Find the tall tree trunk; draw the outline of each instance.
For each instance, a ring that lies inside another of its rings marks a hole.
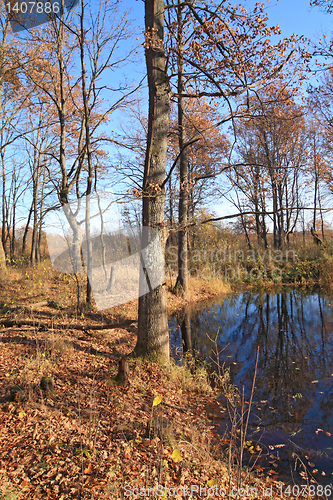
[[[2,246],[3,250],[6,252],[7,229],[7,216],[8,212],[6,208],[6,175],[3,150],[2,152],[1,150],[1,156],[2,178],[2,236],[1,234]]]
[[[260,245],[262,237],[262,229],[260,220],[259,203],[260,181],[260,175],[259,168],[260,167],[256,166],[254,172],[254,197],[255,221],[256,227],[257,241],[259,245]]]
[[[188,231],[187,227],[188,215],[188,166],[186,150],[184,148],[186,140],[185,123],[185,104],[183,94],[185,89],[184,78],[184,63],[183,54],[184,50],[183,33],[183,12],[184,4],[178,1],[177,17],[178,31],[178,38],[177,42],[178,46],[178,136],[180,155],[179,163],[180,175],[179,206],[179,223],[180,229],[178,233],[178,275],[175,288],[179,290],[180,294],[186,299],[188,290]]]
[[[282,210],[283,204],[283,184],[280,182],[278,186],[278,202],[279,200],[278,208],[279,212],[278,213],[278,241],[279,243],[278,248],[280,249],[284,246],[285,242],[285,225],[284,210]]]
[[[37,239],[38,241],[38,201],[39,187],[40,165],[40,154],[35,147],[34,150],[33,173],[32,177],[33,183],[33,201],[32,199],[33,206],[33,225],[31,247],[31,252],[30,256],[31,264],[34,266],[36,263],[37,245],[38,247]]]
[[[313,231],[316,232],[317,228],[317,209],[318,193],[319,175],[318,175],[316,151],[316,142],[315,135],[314,133],[313,142],[313,146],[314,166],[314,174],[315,178],[314,189],[314,204],[313,217],[313,221],[312,225],[313,227]],[[318,244],[318,243],[314,237],[314,241]]]
[[[63,49],[64,43],[64,5],[62,0],[61,5],[61,14],[59,27],[57,35],[57,53],[59,73],[59,99],[57,104],[58,118],[59,119],[60,135],[59,162],[62,176],[61,181],[61,187],[59,197],[61,204],[64,205],[70,202],[68,198],[69,194],[68,178],[66,168],[66,109],[65,86],[65,69]]]
[[[87,255],[86,263],[87,271],[86,300],[87,305],[91,307],[92,301],[92,290],[90,281],[92,278],[92,270],[91,266],[92,256],[92,244],[90,234],[90,219],[91,215],[90,210],[90,196],[92,191],[93,175],[93,170],[91,146],[90,138],[91,134],[90,127],[90,121],[89,98],[87,91],[86,84],[85,50],[84,10],[85,5],[83,0],[81,2],[80,27],[80,56],[81,64],[82,86],[82,97],[84,109],[85,139],[85,143],[88,167],[88,172],[86,196],[87,196],[86,205],[86,214],[85,227],[86,231]]]
[[[275,178],[273,177],[272,182],[272,186],[273,206],[273,229],[274,243],[274,247],[276,250],[279,246],[278,235],[279,231],[278,220],[278,215],[277,211],[278,209],[277,192]],[[277,174],[273,173],[273,176]]]
[[[12,200],[12,209],[10,225],[12,225],[8,227],[8,231],[10,242],[10,256],[11,260],[15,260],[15,253],[16,231],[16,217],[17,195],[18,190],[17,183],[17,178],[15,170],[14,170],[13,174],[12,183],[13,187]]]
[[[43,222],[44,200],[45,189],[46,177],[46,169],[44,168],[42,176],[40,180],[41,184],[41,188],[39,206],[39,212],[38,231],[38,235],[36,249],[36,260],[37,262],[41,262],[42,255],[41,251],[42,233]]]
[[[143,189],[143,213],[142,222],[144,227],[149,227],[157,230],[161,243],[162,255],[157,256],[157,260],[164,262],[165,258],[164,250],[166,238],[166,231],[164,219],[165,190],[164,186],[166,163],[167,140],[169,128],[169,114],[170,92],[168,78],[166,72],[166,61],[163,42],[164,34],[164,0],[145,0],[145,32],[146,36],[145,51],[149,93],[149,108],[147,145],[144,170]],[[165,287],[163,283],[139,298],[138,338],[135,352],[139,355],[148,355],[152,353],[165,360],[169,360],[169,340],[167,316],[167,299]],[[144,248],[149,242],[149,231],[143,243]],[[149,260],[156,260],[153,254]]]
[[[322,238],[323,242],[325,240],[324,227],[324,221],[322,207],[321,201],[321,197],[319,191],[319,187],[318,190],[318,199],[319,209],[321,221],[321,230]]]
[[[6,260],[2,258],[6,251],[6,185],[6,176],[4,158],[4,149],[1,147],[1,158],[2,180],[2,229],[0,249],[0,263],[3,262],[5,266]],[[8,18],[3,27],[2,38],[0,48],[0,113],[2,110],[2,95],[5,79],[6,72],[5,61],[6,44],[7,40],[7,36],[10,30],[9,21]],[[1,133],[4,131],[2,129]],[[3,145],[1,140],[1,145]]]
[[[33,203],[32,203],[30,208],[27,221],[24,232],[22,242],[22,255],[25,256],[26,249],[27,239],[29,228],[31,218],[33,209]]]
[[[65,30],[64,16],[65,12],[64,0],[61,1],[60,17],[58,25],[55,22],[57,59],[59,75],[59,95],[57,103],[57,107],[60,133],[59,164],[61,172],[61,183],[59,195],[59,200],[63,208],[65,215],[73,233],[73,246],[71,255],[72,273],[76,274],[81,272],[81,257],[82,229],[70,207],[69,202],[69,195],[72,188],[79,178],[81,163],[78,167],[72,180],[70,180],[66,169],[66,114],[67,110],[66,93],[65,89],[66,85],[64,50]]]

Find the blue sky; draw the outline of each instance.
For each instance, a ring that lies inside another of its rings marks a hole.
[[[272,0],[266,3],[265,9],[269,15],[271,24],[279,24],[282,29],[282,35],[287,36],[293,34],[303,34],[311,39],[320,34],[324,30],[330,31],[333,21],[333,17],[324,13],[317,7],[310,7],[310,0]],[[134,22],[134,29],[139,37],[142,33],[144,22],[144,2],[141,0],[131,0],[122,4],[129,8],[132,12],[131,18],[136,19]],[[256,2],[253,0],[244,0],[242,1],[232,0],[231,4],[242,4],[250,11]]]
[[[299,35],[302,34],[309,38],[314,40],[316,38],[324,31],[330,31],[333,19],[332,17],[320,11],[319,7],[310,7],[310,0],[277,0],[267,5],[267,10],[270,19],[273,24],[279,24],[282,30],[282,35],[288,36],[294,33]],[[243,5],[254,3],[251,1],[245,1]]]
[[[274,23],[278,23],[282,25],[287,34],[296,33],[300,33],[307,34],[304,32],[314,35],[316,31],[316,27],[320,27],[320,22],[324,26],[328,24],[328,21],[333,22],[329,15],[324,14],[318,7],[310,7],[310,0],[272,0],[269,2],[265,2],[267,11],[271,19]],[[123,3],[137,15],[137,26],[141,25],[143,26],[144,4],[143,0],[132,0]],[[236,4],[236,3],[244,5],[250,10],[256,2],[253,0],[233,1],[231,3]],[[142,14],[142,22],[138,19]]]

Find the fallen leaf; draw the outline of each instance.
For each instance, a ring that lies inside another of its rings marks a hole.
[[[153,401],[153,405],[152,405],[153,407],[159,405],[161,403],[162,399],[162,397],[160,396],[156,396],[158,397],[155,397]]]
[[[181,460],[182,462],[182,457],[180,452],[176,447],[173,451],[172,456],[173,461],[176,463],[180,462]]]
[[[88,468],[87,466],[84,470],[84,474],[87,475],[91,475],[92,473],[92,467],[90,463],[88,466]]]

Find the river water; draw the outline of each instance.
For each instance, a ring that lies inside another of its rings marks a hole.
[[[205,358],[210,359],[215,344],[220,352],[219,363],[229,370],[231,381],[241,390],[244,386],[245,400],[250,397],[257,349],[259,345],[259,361],[248,435],[248,441],[264,450],[260,459],[269,470],[278,470],[281,475],[293,475],[295,479],[314,478],[320,485],[333,483],[333,296],[317,291],[286,290],[278,293],[257,293],[245,292],[229,296],[185,310],[177,317],[169,317],[170,337],[173,355],[178,360],[182,358],[183,349],[192,348]],[[216,421],[221,433],[228,424],[227,411],[222,412]],[[221,397],[221,407],[227,406]]]

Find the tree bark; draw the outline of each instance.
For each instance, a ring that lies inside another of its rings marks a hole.
[[[1,157],[2,191],[2,228],[0,248],[0,268],[6,267],[6,217],[7,219],[6,210],[6,176],[4,158],[4,150],[5,149],[1,148]],[[7,36],[10,30],[9,23],[8,19],[3,30],[2,38],[0,48],[0,113],[2,110],[2,96],[6,73],[5,60],[4,56],[6,49]]]
[[[38,217],[38,197],[39,193],[40,173],[40,154],[35,147],[34,150],[34,154],[32,178],[33,184],[33,198],[32,202],[33,210],[33,225],[31,247],[30,260],[33,267],[36,263],[37,246],[38,246],[37,240],[38,238],[38,226],[39,222]]]
[[[33,208],[33,201],[32,203],[29,212],[27,221],[24,232],[22,242],[22,255],[25,256],[26,250],[27,239],[29,228],[29,226],[32,214]]]
[[[90,210],[90,196],[92,191],[93,175],[93,170],[91,144],[90,137],[91,139],[89,102],[89,98],[86,86],[85,46],[85,33],[83,21],[84,21],[84,13],[85,5],[83,0],[81,0],[80,29],[80,35],[79,39],[80,47],[81,72],[82,80],[82,99],[84,111],[85,139],[85,144],[88,167],[87,187],[86,194],[87,197],[86,202],[86,219],[85,221],[87,252],[86,266],[87,270],[86,299],[86,304],[91,307],[92,303],[92,290],[90,281],[92,278],[91,262],[92,258],[92,244],[90,234],[90,219],[91,215]]]
[[[163,184],[165,177],[167,142],[169,127],[169,112],[170,94],[169,83],[166,71],[166,60],[163,43],[164,31],[164,0],[145,0],[145,32],[146,38],[145,49],[149,94],[149,108],[147,146],[145,160],[143,186],[143,213],[142,222],[144,227],[149,227],[157,230],[160,240],[163,255],[156,256],[158,260],[165,260],[164,250],[166,238],[166,231],[164,219],[165,190]],[[136,354],[146,356],[152,354],[165,361],[169,360],[169,340],[167,316],[167,301],[165,285],[160,285],[139,298],[138,338],[135,350]],[[149,244],[151,236],[147,230],[143,248]],[[151,260],[155,260],[155,256],[151,255]],[[146,278],[145,268],[143,272]]]
[[[188,195],[189,191],[188,180],[188,167],[187,154],[184,148],[186,142],[185,119],[185,104],[183,94],[185,89],[184,78],[184,53],[183,30],[183,11],[184,5],[178,1],[177,19],[178,27],[178,38],[177,42],[178,46],[178,137],[180,156],[179,162],[180,178],[179,203],[179,223],[180,229],[178,233],[178,275],[175,287],[184,298],[187,299],[188,289],[188,231],[187,227],[188,215]]]

